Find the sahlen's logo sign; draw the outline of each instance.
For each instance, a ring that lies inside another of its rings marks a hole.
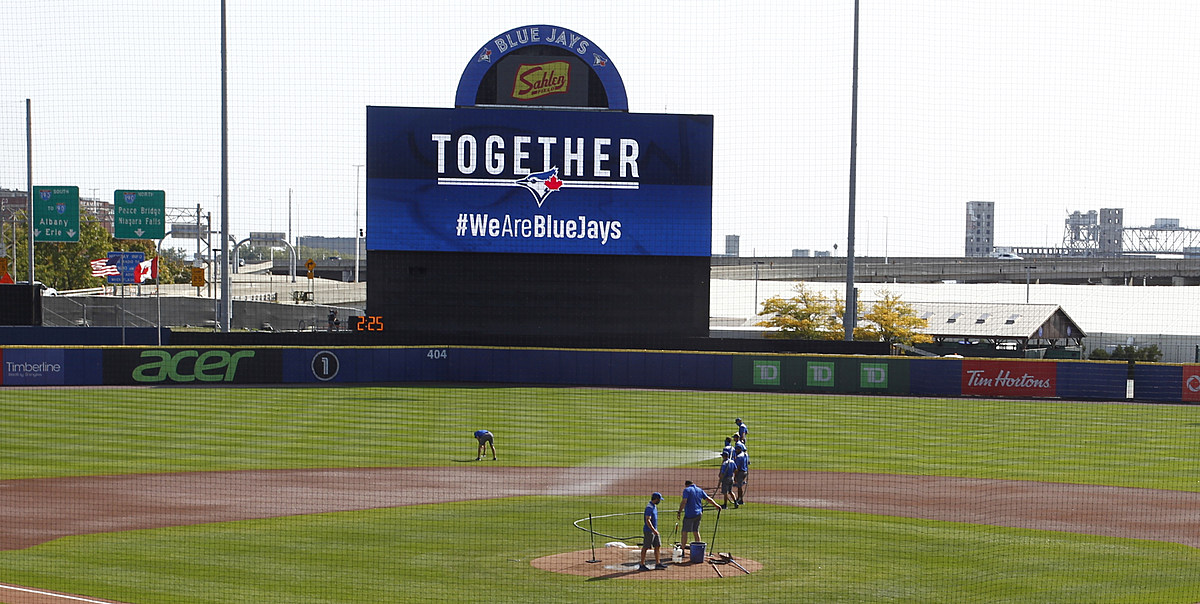
[[[570,63],[565,61],[555,61],[532,65],[522,64],[517,70],[512,95],[513,99],[526,100],[532,100],[555,94],[564,94],[569,91],[570,79]]]

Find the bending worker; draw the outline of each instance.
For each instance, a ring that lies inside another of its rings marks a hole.
[[[683,513],[683,520],[681,536],[682,543],[686,544],[689,531],[695,533],[695,541],[701,541],[700,530],[700,524],[705,500],[710,501],[715,508],[721,506],[703,490],[691,481],[687,480],[683,491],[680,505],[677,511],[677,517]]]
[[[476,461],[480,461],[485,453],[486,447],[490,446],[493,457],[491,458],[496,461],[496,452],[494,444],[494,436],[490,431],[481,429],[473,433],[478,443],[478,451]]]

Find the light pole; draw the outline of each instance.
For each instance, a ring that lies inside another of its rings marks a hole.
[[[1030,304],[1030,271],[1037,269],[1037,266],[1028,266],[1028,265],[1024,267],[1026,273],[1026,304]]]
[[[359,283],[360,247],[359,214],[359,193],[360,169],[364,166],[361,164],[356,164],[356,183],[355,206],[355,261],[354,282]]]
[[[754,268],[755,272],[755,289],[754,314],[757,315],[758,313],[758,302],[759,298],[758,293],[759,269],[760,264],[761,265],[765,263],[762,261],[753,261]]]
[[[889,244],[888,231],[888,216],[884,216],[885,222],[885,265],[889,263],[888,242]]]

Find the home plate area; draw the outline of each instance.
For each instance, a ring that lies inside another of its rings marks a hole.
[[[541,557],[531,561],[532,567],[552,572],[598,578],[619,578],[657,580],[682,580],[724,578],[736,578],[759,570],[763,567],[761,563],[726,553],[706,553],[702,562],[691,561],[689,548],[684,548],[682,562],[672,562],[672,548],[668,546],[661,548],[661,560],[668,567],[663,570],[638,571],[641,550],[640,546],[625,546],[611,544],[601,548],[590,549]],[[647,551],[647,564],[651,569],[655,565],[653,549]]]

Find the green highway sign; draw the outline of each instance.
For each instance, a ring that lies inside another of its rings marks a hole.
[[[35,242],[68,242],[77,243],[79,239],[79,189],[75,186],[45,186],[43,187],[33,187],[32,202],[33,210],[33,230]]]
[[[161,239],[165,237],[165,192],[160,190],[117,190],[114,194],[113,216],[114,220],[114,239]]]

